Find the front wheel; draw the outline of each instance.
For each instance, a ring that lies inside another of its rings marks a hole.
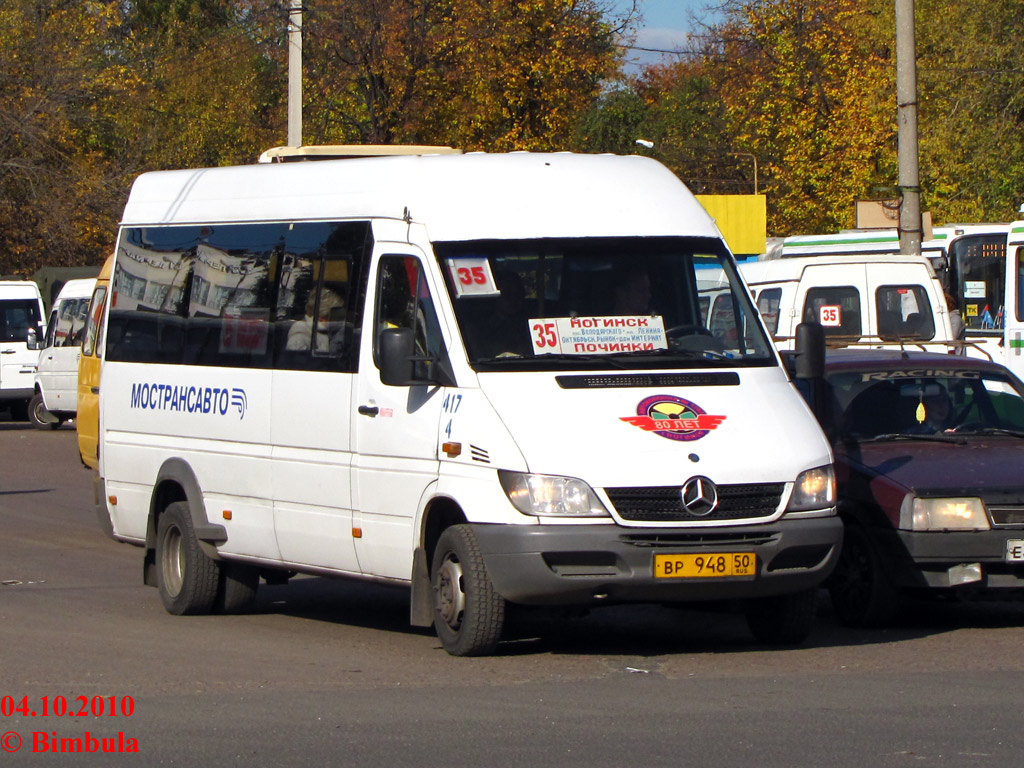
[[[894,619],[899,608],[899,592],[889,579],[883,567],[882,555],[867,529],[859,523],[846,522],[843,543],[838,563],[827,584],[833,606],[841,622],[852,627],[884,627]]]
[[[444,648],[453,656],[478,656],[492,653],[501,637],[505,618],[505,601],[495,590],[488,575],[473,531],[467,524],[451,526],[443,532],[436,546],[431,568],[434,610],[434,627]]]
[[[803,642],[810,633],[817,612],[817,590],[811,589],[797,593],[751,600],[747,605],[745,613],[749,629],[758,642],[768,645],[795,645]]]
[[[217,598],[220,579],[220,570],[216,562],[203,553],[196,538],[187,502],[174,502],[165,509],[158,521],[156,546],[157,586],[167,612],[177,615],[199,615],[211,613]]]
[[[59,428],[61,423],[60,419],[47,410],[42,394],[38,392],[33,395],[29,402],[27,415],[30,422],[33,427],[40,430],[51,430]]]

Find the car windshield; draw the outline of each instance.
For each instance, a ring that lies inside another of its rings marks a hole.
[[[840,439],[853,440],[883,439],[895,436],[971,435],[1014,434],[1024,437],[1024,396],[1017,381],[997,371],[930,366],[912,369],[861,371],[845,371],[828,375],[827,381],[836,413],[835,423]]]
[[[444,242],[434,244],[472,367],[478,370],[545,370],[571,367],[584,369],[767,366],[776,362],[757,313],[738,278],[732,257],[718,241],[708,238],[575,238],[563,239]]]

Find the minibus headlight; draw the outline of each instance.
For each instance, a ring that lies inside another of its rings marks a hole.
[[[573,478],[499,471],[499,480],[511,503],[522,513],[537,516],[584,517],[608,516],[608,512],[591,488],[581,480]]]
[[[965,497],[959,498],[914,499],[908,527],[916,531],[943,530],[989,530],[990,525],[983,502],[980,498]]]
[[[804,471],[797,477],[787,509],[788,512],[822,509],[834,506],[836,497],[834,472],[832,466],[828,465]]]

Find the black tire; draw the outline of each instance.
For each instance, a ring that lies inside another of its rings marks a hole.
[[[259,584],[259,569],[253,566],[235,562],[222,562],[220,566],[220,575],[217,595],[214,605],[214,612],[222,614],[235,614],[247,612],[251,607],[255,599]]]
[[[796,593],[752,600],[747,603],[745,613],[748,626],[755,639],[760,643],[767,645],[796,645],[802,643],[808,636],[815,620],[818,598],[816,588]]]
[[[866,529],[861,524],[846,522],[843,543],[836,569],[827,582],[828,591],[837,616],[843,624],[853,627],[884,627],[892,621],[899,608],[900,599],[898,591],[889,579],[884,570],[880,551]]]
[[[220,577],[219,564],[203,553],[195,536],[193,525],[187,502],[174,502],[165,509],[158,520],[156,550],[156,573],[158,590],[167,612],[177,615],[201,615],[211,613],[217,597]]]
[[[60,427],[62,421],[47,410],[41,393],[37,392],[33,396],[29,402],[27,414],[29,421],[34,428],[41,430],[54,430]]]
[[[505,601],[495,590],[488,575],[474,534],[469,526],[463,524],[450,527],[443,532],[437,544],[431,566],[431,576],[434,610],[434,627],[443,647],[453,656],[478,656],[492,653],[500,640],[505,620]]]

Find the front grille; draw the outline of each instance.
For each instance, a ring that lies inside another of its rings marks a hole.
[[[653,549],[664,548],[678,550],[685,547],[698,547],[706,551],[710,549],[731,547],[759,547],[778,544],[779,536],[778,532],[756,533],[739,532],[727,533],[719,531],[712,533],[699,532],[687,533],[674,532],[668,533],[623,534],[619,537],[622,542],[632,546]]]
[[[617,488],[605,489],[618,515],[624,520],[639,522],[677,522],[722,521],[761,518],[773,516],[779,508],[784,487],[783,483],[763,483],[765,484],[717,485],[718,505],[711,513],[703,516],[694,516],[682,505],[681,486]]]
[[[729,386],[738,386],[740,382],[739,376],[734,372],[710,372],[706,373],[680,374],[655,374],[651,373],[627,374],[556,375],[556,381],[562,389],[612,388],[690,387]]]

